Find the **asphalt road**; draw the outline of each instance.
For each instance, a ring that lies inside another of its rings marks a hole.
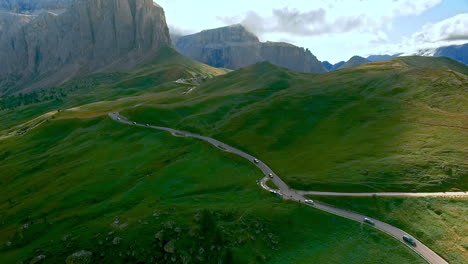
[[[126,119],[116,112],[109,115],[112,119],[124,124],[166,131],[177,137],[189,137],[203,140],[213,145],[223,151],[238,155],[252,162],[263,172],[265,176],[258,184],[266,190],[282,196],[286,200],[290,200],[305,204],[305,195],[321,195],[328,192],[308,192],[291,189],[276,173],[263,162],[255,157],[215,139],[199,135],[184,131],[177,130],[170,128],[135,123]],[[355,212],[337,208],[314,200],[314,204],[306,204],[307,205],[326,212],[361,223],[363,223],[364,218],[368,218],[373,220],[376,225],[369,225],[395,238],[410,248],[430,263],[435,264],[447,264],[449,263],[415,238],[398,228],[364,215],[359,214]],[[416,242],[416,246],[411,246],[402,239],[404,234],[413,238]],[[270,179],[279,189],[276,190],[267,186],[266,183]],[[399,196],[419,196],[415,193],[399,193]],[[362,196],[365,194],[359,194],[345,193],[344,196]],[[366,193],[365,196],[371,196],[380,193]],[[340,193],[328,193],[338,195]],[[426,194],[422,196],[433,196]],[[257,159],[257,164],[253,161]],[[271,177],[267,176],[271,174]]]
[[[305,195],[328,196],[337,196],[360,197],[372,197],[376,196],[381,197],[445,197],[464,198],[468,198],[468,192],[445,192],[423,193],[418,193],[396,192],[385,192],[363,193],[350,193],[328,192],[306,191],[298,191],[300,194]]]

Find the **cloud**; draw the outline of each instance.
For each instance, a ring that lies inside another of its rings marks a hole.
[[[273,8],[268,16],[262,9],[262,14],[257,11],[248,11],[241,15],[226,17],[219,16],[218,20],[226,24],[233,24],[240,23],[244,25],[251,31],[259,35],[270,33],[285,33],[291,36],[319,36],[327,34],[332,34],[352,32],[365,32],[376,33],[391,26],[391,21],[397,17],[413,15],[418,15],[427,10],[439,4],[442,0],[382,0],[376,1],[372,0],[333,0],[323,1],[318,0],[315,4],[316,8],[312,9],[307,9],[310,5],[295,4],[295,8],[291,8],[287,6]]]
[[[189,30],[170,24],[169,23],[168,27],[171,35],[174,36],[183,36],[195,33],[193,30]]]
[[[441,41],[445,41],[468,40],[468,13],[467,13],[457,15],[434,24],[428,24],[423,27],[422,31],[415,33],[412,37],[415,42],[428,43]]]
[[[348,32],[358,28],[365,24],[365,20],[358,17],[339,17],[332,21],[327,21],[326,17],[327,14],[324,8],[316,9],[304,12],[294,9],[286,8],[272,10],[272,16],[268,17],[264,17],[255,12],[251,11],[247,12],[241,23],[254,33],[261,35],[267,33],[285,33],[294,36],[313,36],[331,33],[337,33]],[[232,17],[221,19],[226,22],[234,22],[239,17]]]
[[[404,38],[402,42],[380,46],[379,48],[386,51],[388,53],[403,53],[406,55],[411,55],[415,54],[420,55],[432,55],[436,48],[444,46],[464,44],[468,39],[468,13],[462,13],[436,23],[430,23],[423,26],[420,31],[413,34],[409,37]]]
[[[395,4],[396,2],[395,8],[393,11],[395,16],[419,15],[425,11],[441,3],[443,1],[441,0],[403,0],[397,1],[399,0],[394,0]]]

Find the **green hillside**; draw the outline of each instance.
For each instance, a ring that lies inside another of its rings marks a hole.
[[[425,263],[402,244],[365,226],[292,203],[284,202],[261,190],[254,182],[263,176],[249,163],[196,140],[176,138],[167,134],[118,124],[105,117],[108,112],[119,111],[132,120],[187,130],[216,138],[251,153],[269,164],[288,184],[299,189],[341,191],[425,191],[468,190],[468,173],[466,137],[468,128],[468,84],[467,67],[448,60],[411,57],[376,62],[321,75],[295,73],[265,62],[204,81],[198,88],[173,83],[174,79],[225,73],[196,63],[169,52],[144,69],[137,70],[116,81],[98,80],[96,84],[70,93],[58,105],[35,103],[18,111],[6,110],[0,117],[0,126],[18,132],[1,140],[8,130],[0,132],[0,144],[2,197],[0,203],[0,262],[29,261],[35,256],[46,255],[45,263],[63,263],[67,256],[80,250],[92,251],[95,263],[182,263],[187,258],[194,263],[213,263],[215,259],[222,259],[224,263],[348,263]],[[453,263],[463,263],[465,251],[450,228],[421,209],[417,218],[408,223],[402,211],[382,217],[380,210],[372,213],[415,235]],[[447,204],[441,203],[439,208],[449,208],[453,215],[449,220],[460,217],[466,201]],[[435,225],[439,228],[438,238],[455,247],[445,247],[429,235]],[[419,199],[401,208],[422,207]],[[48,111],[53,111],[27,123],[23,122]],[[356,200],[356,210],[367,204]],[[428,202],[428,207],[440,202],[436,200]],[[337,206],[352,207],[338,201]]]
[[[468,260],[468,237],[465,235],[468,231],[468,227],[466,224],[466,217],[468,214],[468,200],[464,200],[437,198],[353,198],[341,199],[326,197],[313,197],[316,199],[332,204],[337,207],[352,210],[386,222],[408,231],[426,244],[430,244],[432,249],[437,252],[450,263],[466,263]]]
[[[446,191],[456,188],[468,190],[468,150],[464,144],[468,128],[468,76],[448,69],[468,68],[454,62],[443,67],[411,67],[406,61],[425,63],[429,58],[399,58],[392,60],[372,63],[353,68],[321,75],[294,73],[267,63],[263,63],[225,75],[208,82],[197,89],[188,97],[175,97],[170,102],[159,101],[126,111],[124,114],[138,121],[164,125],[209,135],[239,147],[267,162],[291,185],[298,188],[328,191]],[[433,59],[439,64],[444,59]]]
[[[192,60],[181,55],[172,49],[166,48],[148,63],[128,72],[97,73],[92,75],[72,80],[59,87],[52,87],[33,92],[3,97],[0,98],[0,130],[6,129],[31,119],[41,113],[60,109],[64,109],[97,101],[114,99],[151,92],[157,92],[175,88],[181,86],[173,82],[180,78],[212,77],[225,74],[228,70],[215,68]]]
[[[224,263],[310,263],[311,259],[323,263],[424,263],[421,259],[399,242],[366,227],[292,203],[284,202],[261,189],[255,182],[263,176],[254,166],[235,156],[225,154],[205,143],[196,140],[176,138],[166,133],[121,125],[107,118],[95,118],[87,120],[63,120],[50,122],[20,137],[14,137],[0,141],[2,195],[0,199],[0,263],[31,263],[35,257],[45,255],[44,263],[64,263],[67,256],[84,249],[93,253],[93,263],[217,263],[219,259]],[[356,249],[363,253],[355,256]]]

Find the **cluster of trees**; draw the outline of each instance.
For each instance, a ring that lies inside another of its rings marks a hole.
[[[0,97],[0,110],[13,109],[17,108],[17,107],[29,105],[44,102],[46,101],[59,100],[65,97],[67,95],[63,89],[52,89],[48,90],[42,89],[40,90],[28,93],[20,93],[16,95],[6,96]]]

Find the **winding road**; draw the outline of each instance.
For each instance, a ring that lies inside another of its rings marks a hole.
[[[264,189],[273,193],[280,195],[283,199],[298,202],[335,215],[361,223],[367,218],[371,219],[370,217],[346,210],[337,208],[326,204],[315,201],[313,204],[305,203],[306,198],[303,195],[356,196],[382,196],[405,197],[450,197],[454,196],[459,197],[468,197],[467,192],[427,193],[346,193],[324,192],[315,192],[301,191],[292,189],[266,164],[260,160],[240,150],[214,139],[184,131],[176,130],[171,128],[141,124],[134,122],[128,120],[116,112],[109,114],[110,118],[124,124],[166,131],[177,137],[187,137],[200,139],[213,145],[223,151],[238,155],[252,162],[264,173],[265,177],[259,181],[259,185]],[[384,222],[373,219],[374,225],[369,225],[393,237],[403,243],[414,251],[431,264],[447,264],[449,263],[422,243],[413,237],[416,243],[414,247],[402,239],[404,235],[412,237],[402,230]],[[270,180],[280,189],[276,190],[268,187],[266,182]]]

